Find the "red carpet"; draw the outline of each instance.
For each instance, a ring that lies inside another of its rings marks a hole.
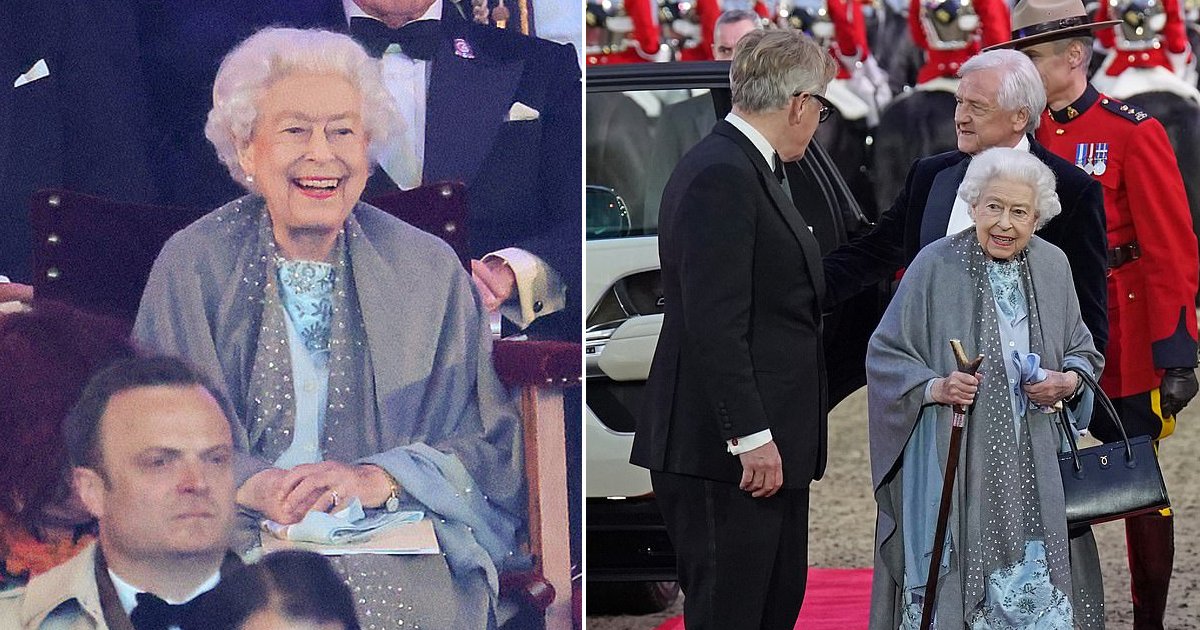
[[[865,630],[868,624],[872,570],[868,568],[860,569],[834,569],[810,568],[804,602],[796,626],[796,630]],[[668,620],[656,628],[656,630],[684,630],[683,616],[679,616]]]

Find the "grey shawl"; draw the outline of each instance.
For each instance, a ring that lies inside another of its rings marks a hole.
[[[362,319],[361,349],[345,367],[349,381],[365,390],[347,398],[353,408],[329,411],[322,443],[325,459],[380,465],[398,479],[408,497],[433,514],[446,559],[456,578],[481,569],[495,594],[496,568],[511,560],[525,509],[520,424],[511,394],[498,380],[492,366],[490,337],[469,276],[446,243],[361,202],[344,225],[350,272],[347,282]],[[264,396],[253,390],[253,373],[270,266],[261,225],[265,210],[262,198],[251,194],[215,210],[168,240],[153,267],[134,327],[134,338],[150,349],[187,358],[221,386],[235,409],[235,442],[242,452],[236,463],[238,484],[271,465],[271,456],[279,454],[269,435],[292,427],[264,425],[254,412]],[[352,434],[355,439],[331,439]]]
[[[988,281],[972,276],[970,260],[979,246],[973,229],[938,240],[922,250],[907,270],[896,294],[871,340],[867,354],[868,398],[873,488],[878,506],[871,628],[894,629],[901,625],[905,564],[902,466],[920,465],[936,472],[944,468],[949,439],[950,407],[922,405],[927,381],[949,374],[957,368],[947,340],[960,338],[971,356],[982,346],[984,321],[995,327],[994,302],[975,295]],[[1061,371],[1065,358],[1072,357],[1072,364],[1090,365],[1097,374],[1103,364],[1081,319],[1067,260],[1061,251],[1035,236],[1026,250],[1033,296],[1030,310],[1040,319],[1043,367]],[[1046,526],[1047,544],[1066,550],[1066,532],[1062,493],[1054,453],[1059,442],[1049,416],[1028,413],[1026,422],[1037,479],[1036,494]],[[972,419],[968,419],[958,477],[969,482],[956,484],[949,538],[952,550],[965,540],[978,540],[984,528],[970,486],[984,476],[977,463],[965,457],[972,442]],[[938,620],[942,628],[963,627],[965,599],[977,594],[977,585],[967,581],[958,553],[953,553],[939,586]],[[922,416],[935,421],[937,462],[904,462],[905,450]],[[1001,357],[985,357],[983,388],[1006,387]],[[1069,589],[1070,575],[1055,575],[1056,584]],[[992,313],[979,312],[983,308],[993,309]],[[990,398],[982,390],[979,398]]]

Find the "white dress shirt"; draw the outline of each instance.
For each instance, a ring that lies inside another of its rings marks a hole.
[[[109,567],[108,572],[122,606],[126,615],[130,615],[137,604],[136,596],[143,591],[125,581]],[[173,601],[166,598],[161,598],[169,604],[183,604],[212,589],[219,583],[221,577],[219,569],[186,598],[179,601]],[[171,625],[168,630],[180,630],[179,626]]]
[[[946,235],[956,234],[971,226],[975,223],[970,217],[968,204],[961,198],[956,195],[953,207],[947,225]],[[1030,145],[1028,137],[1023,135],[1018,143],[1012,148],[1029,152]]]
[[[384,51],[381,60],[381,70],[385,86],[399,110],[404,127],[399,137],[389,141],[375,158],[383,169],[401,189],[408,190],[420,186],[423,171],[427,88],[431,66],[428,61],[411,58],[402,52],[398,45],[393,44]],[[362,10],[353,0],[342,0],[348,26],[351,18],[356,17],[375,19]],[[418,20],[441,20],[443,0],[436,0]]]
[[[402,189],[407,190],[421,186],[423,171],[428,87],[431,70],[431,62],[409,58],[398,45],[392,44],[384,52],[380,61],[384,84],[399,109],[404,126],[398,138],[388,142],[374,158],[388,175]],[[486,254],[482,260],[502,259],[513,272],[516,280],[514,295],[498,309],[501,314],[521,328],[527,327],[537,318],[563,309],[566,305],[565,288],[558,273],[539,257],[523,249],[510,247]],[[352,0],[342,0],[347,22],[353,17],[374,18],[366,13]],[[443,0],[437,0],[416,20],[441,20]]]

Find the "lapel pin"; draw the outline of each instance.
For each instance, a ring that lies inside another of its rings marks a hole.
[[[475,54],[473,49],[465,39],[460,38],[456,38],[453,43],[454,45],[454,54],[459,57],[466,59],[475,59]]]

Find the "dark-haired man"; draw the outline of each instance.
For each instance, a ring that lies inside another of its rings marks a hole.
[[[234,513],[233,445],[229,422],[214,390],[191,367],[176,359],[158,357],[123,360],[94,376],[63,425],[75,491],[98,522],[98,542],[64,564],[34,578],[21,590],[0,599],[0,627],[47,630],[51,628],[166,630],[177,628],[188,609],[185,604],[217,584],[223,562],[237,563],[236,557],[227,554]]]

